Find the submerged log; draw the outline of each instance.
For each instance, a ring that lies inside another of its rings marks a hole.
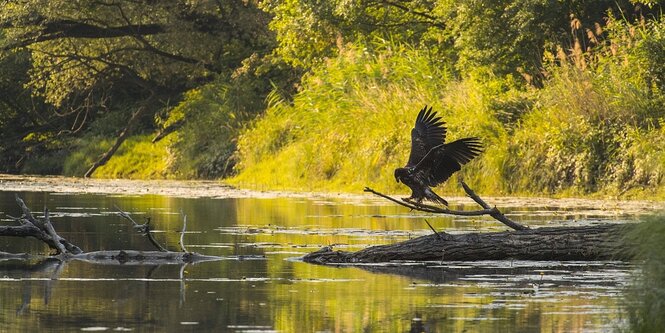
[[[611,224],[574,227],[550,227],[500,232],[453,234],[441,232],[412,239],[395,244],[374,246],[355,252],[334,251],[329,247],[325,247],[315,252],[303,256],[305,262],[321,264],[368,263],[399,261],[458,261],[503,260],[513,259],[520,260],[623,260],[630,259],[630,253],[623,250],[623,236],[633,225]]]
[[[99,251],[87,252],[76,255],[70,257],[70,259],[100,264],[105,264],[146,265],[193,264],[210,261],[218,261],[226,258],[215,256],[209,256],[191,252],[153,251],[121,250],[110,251]]]

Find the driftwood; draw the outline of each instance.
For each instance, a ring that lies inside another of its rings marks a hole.
[[[441,214],[470,216],[489,215],[513,229],[512,231],[480,233],[450,234],[432,229],[434,234],[428,235],[389,245],[372,246],[356,252],[333,251],[331,247],[325,247],[315,252],[307,254],[302,258],[306,262],[321,264],[368,263],[399,261],[465,261],[517,259],[522,260],[604,260],[613,259],[618,260],[627,259],[631,256],[625,251],[620,251],[623,236],[630,225],[608,224],[574,227],[547,227],[532,229],[510,220],[495,207],[491,207],[462,182],[463,187],[468,195],[484,209],[473,211],[458,211],[410,202],[401,201],[367,188],[365,190],[413,210]]]
[[[489,215],[498,221],[515,230],[524,230],[529,229],[528,227],[511,220],[499,211],[497,207],[492,207],[479,197],[468,185],[461,181],[461,184],[468,196],[481,206],[484,209],[469,211],[461,211],[418,203],[404,200],[400,201],[384,194],[377,192],[367,186],[364,190],[365,192],[369,192],[411,209],[425,212],[450,215],[465,216],[474,216]]]
[[[11,217],[21,225],[15,226],[0,226],[0,236],[23,237],[33,237],[47,244],[55,253],[50,256],[43,256],[27,254],[17,254],[0,252],[0,259],[35,259],[52,258],[60,261],[77,260],[105,264],[138,264],[142,265],[183,264],[220,260],[225,258],[214,256],[208,256],[186,251],[184,243],[184,234],[186,226],[186,216],[184,216],[184,224],[179,243],[182,252],[170,251],[158,243],[151,233],[150,219],[143,224],[139,224],[133,220],[129,214],[116,207],[118,215],[132,222],[134,230],[146,236],[152,245],[156,247],[158,251],[116,250],[85,252],[75,245],[58,235],[49,218],[49,211],[45,208],[44,217],[40,219],[35,217],[22,199],[16,196],[16,202],[21,207],[22,217]]]
[[[41,220],[35,218],[22,199],[17,195],[15,198],[17,203],[22,210],[22,216],[12,218],[19,222],[20,226],[0,226],[0,235],[19,237],[33,237],[44,242],[52,249],[56,250],[58,254],[77,254],[82,253],[81,249],[58,235],[55,230],[49,218],[49,212],[47,208],[44,209],[44,218]]]
[[[613,260],[628,259],[628,255],[620,251],[620,242],[627,226],[618,224],[602,224],[602,225],[579,227],[551,227],[514,231],[460,234],[456,235],[440,232],[436,235],[427,235],[395,244],[374,246],[355,252],[333,251],[329,246],[308,254],[302,259],[306,262],[324,264],[355,263],[369,263],[399,261],[465,261],[517,259],[524,260]]]

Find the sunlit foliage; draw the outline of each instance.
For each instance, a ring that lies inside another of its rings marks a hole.
[[[473,77],[459,80],[448,67],[436,67],[427,53],[387,42],[378,47],[349,46],[336,58],[317,67],[303,80],[303,88],[292,103],[274,102],[266,115],[240,140],[241,175],[236,182],[274,187],[362,189],[364,185],[376,185],[395,190],[400,188],[393,179],[391,171],[404,163],[409,147],[409,132],[417,110],[429,100],[448,123],[450,136],[476,135],[482,137],[487,148],[478,161],[470,164],[461,175],[478,188],[497,193],[550,193],[587,194],[599,192],[616,195],[640,195],[645,190],[661,193],[665,163],[662,128],[664,112],[661,71],[655,64],[665,51],[661,30],[663,25],[660,21],[636,25],[613,18],[608,26],[606,43],[580,55],[562,52],[545,54],[546,68],[541,88],[525,88],[513,77]],[[445,188],[451,190],[457,186],[454,181]]]
[[[451,139],[475,135],[480,135],[492,151],[494,144],[504,141],[504,130],[486,101],[488,90],[468,82],[452,81],[449,71],[432,63],[425,52],[383,41],[367,47],[348,46],[340,56],[325,63],[304,78],[302,92],[296,95],[292,104],[276,99],[267,112],[239,141],[239,158],[243,172],[236,181],[248,185],[256,183],[276,187],[361,189],[363,185],[376,183],[397,188],[392,172],[395,167],[405,165],[410,147],[410,129],[417,111],[424,106],[423,101],[435,101],[433,105],[446,119]],[[469,168],[470,178],[478,179],[498,173],[492,160],[488,159]]]

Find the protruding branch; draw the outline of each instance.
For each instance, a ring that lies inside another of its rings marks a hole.
[[[185,248],[184,241],[184,236],[186,231],[187,223],[187,215],[185,214],[181,211],[181,213],[183,216],[183,226],[180,237],[179,244],[182,251],[183,252],[188,253],[187,249]]]
[[[147,265],[180,264],[195,263],[228,259],[229,257],[209,256],[187,251],[184,245],[184,239],[181,234],[180,245],[184,252],[174,252],[166,250],[152,236],[149,219],[145,224],[139,224],[127,213],[116,207],[119,215],[132,223],[135,230],[147,236],[151,243],[160,250],[158,251],[121,250],[84,252],[79,248],[58,235],[50,220],[50,212],[45,207],[43,220],[35,218],[21,198],[16,195],[16,202],[22,208],[22,217],[11,217],[21,225],[10,226],[0,225],[0,236],[27,237],[33,237],[45,243],[51,248],[57,250],[59,255],[55,257],[39,255],[19,254],[0,252],[0,260],[13,260],[18,259],[22,260],[52,258],[64,262],[71,260],[80,260],[100,264]],[[238,258],[244,260],[252,258],[264,259],[264,256],[243,256]],[[183,227],[183,235],[186,230],[186,215]]]
[[[465,211],[451,210],[447,208],[443,208],[422,204],[417,204],[399,200],[386,195],[376,191],[368,187],[364,188],[364,192],[369,192],[389,200],[405,207],[415,210],[426,212],[444,214],[464,216],[475,216],[490,215],[493,209],[489,209],[469,211]]]
[[[495,207],[493,207],[493,210],[490,214],[493,218],[516,230],[524,230],[529,229],[528,227],[520,224],[508,218],[503,214]],[[468,196],[485,209],[491,209],[489,205],[476,194],[464,181],[460,181],[461,184]]]
[[[43,228],[46,232],[53,240],[56,247],[60,254],[61,253],[65,253],[67,252],[64,246],[61,242],[61,238],[56,232],[49,219],[49,210],[45,206],[44,211],[44,219]]]
[[[369,192],[403,206],[415,210],[425,212],[461,216],[477,216],[488,215],[500,222],[515,230],[525,230],[530,228],[513,221],[508,218],[495,207],[491,207],[484,201],[462,181],[461,183],[467,195],[482,207],[482,210],[464,211],[455,210],[418,203],[408,202],[396,199],[376,191],[368,187],[364,189],[365,192]]]
[[[432,230],[439,240],[443,240],[443,237],[439,234],[441,233],[437,232],[429,222],[426,218],[425,220],[424,220],[430,229]]]
[[[46,207],[44,213],[44,218],[40,220],[34,217],[28,207],[20,197],[16,194],[15,198],[17,203],[21,209],[23,214],[18,220],[21,226],[4,226],[0,229],[4,231],[3,235],[24,237],[29,236],[36,238],[44,242],[51,248],[56,250],[58,254],[77,254],[82,253],[81,249],[58,235],[49,219],[49,212]]]
[[[168,250],[162,246],[157,241],[153,236],[151,232],[150,223],[150,219],[147,219],[146,223],[142,224],[138,224],[137,222],[133,220],[129,214],[121,210],[118,206],[114,206],[118,212],[118,215],[128,220],[133,223],[133,228],[147,237],[152,244],[161,252],[168,252]]]

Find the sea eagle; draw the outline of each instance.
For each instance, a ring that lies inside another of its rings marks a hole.
[[[405,167],[395,169],[394,175],[397,182],[402,182],[412,190],[411,196],[403,200],[420,203],[425,199],[448,206],[447,201],[435,193],[431,188],[443,183],[454,173],[460,170],[462,165],[466,164],[482,152],[482,146],[479,138],[473,137],[465,138],[449,143],[444,143],[447,131],[443,121],[433,112],[431,106],[428,110],[426,105],[418,114],[414,127],[411,131],[411,150],[408,162]]]

